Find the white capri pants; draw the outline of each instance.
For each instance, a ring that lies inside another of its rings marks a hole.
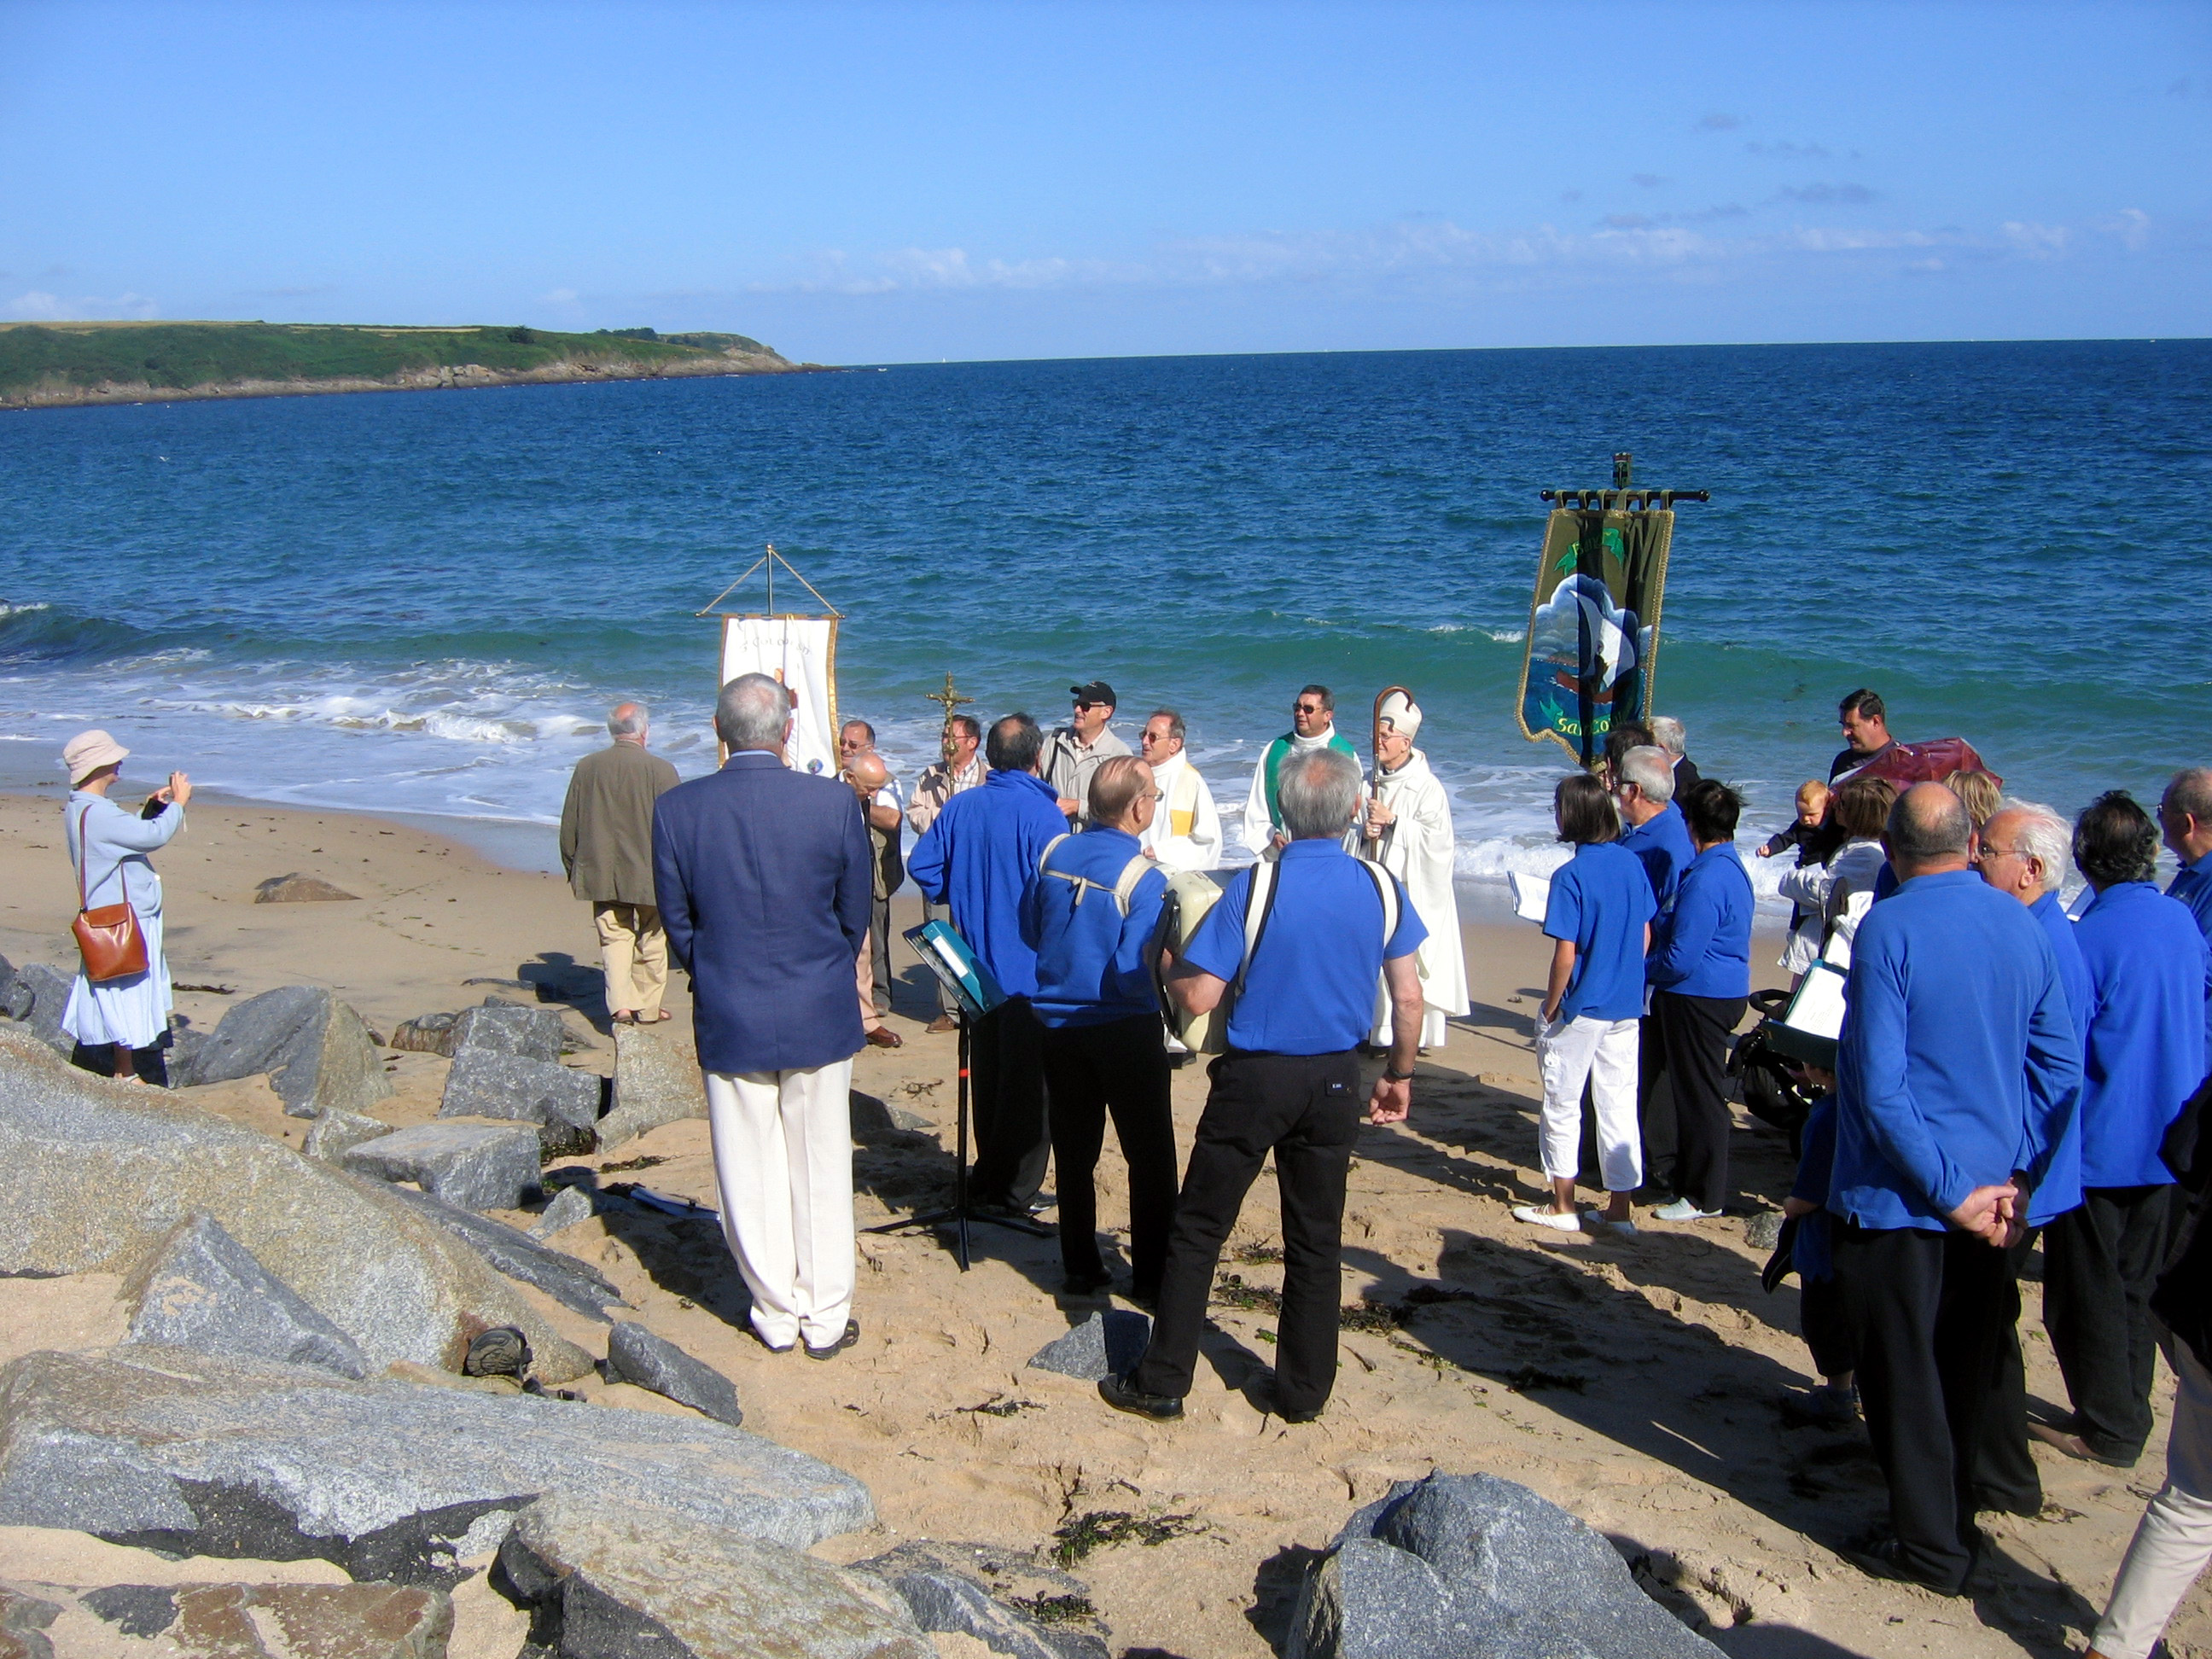
[[[744,1074],[704,1073],[724,1233],[752,1297],[752,1327],[765,1344],[781,1349],[802,1338],[811,1346],[828,1346],[841,1339],[850,1311],[856,1275],[849,1101],[851,1060],[812,1068]]]
[[[2170,1431],[2166,1482],[2146,1510],[2124,1560],[2107,1608],[2092,1638],[2092,1646],[2108,1659],[2144,1659],[2162,1633],[2176,1606],[2212,1556],[2212,1377],[2185,1344],[2174,1340],[2166,1345],[2179,1380]]]
[[[1643,1184],[1638,1109],[1639,1023],[1635,1018],[1611,1021],[1593,1016],[1578,1016],[1569,1021],[1539,1025],[1535,1047],[1544,1089],[1540,1133],[1542,1170],[1548,1179],[1574,1179],[1579,1172],[1583,1091],[1588,1080],[1595,1104],[1602,1179],[1607,1192],[1632,1192]]]

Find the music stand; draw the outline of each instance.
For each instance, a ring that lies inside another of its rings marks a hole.
[[[957,1024],[957,1151],[954,1202],[951,1206],[862,1229],[868,1234],[887,1234],[917,1227],[935,1227],[950,1224],[956,1227],[956,1258],[963,1273],[970,1270],[969,1224],[972,1218],[1040,1237],[1055,1237],[1056,1230],[1027,1218],[971,1212],[969,1200],[969,1158],[971,1021],[997,1009],[1007,1000],[986,966],[950,923],[933,919],[902,934],[953,999]]]

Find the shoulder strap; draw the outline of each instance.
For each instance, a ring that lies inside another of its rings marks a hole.
[[[86,885],[86,875],[89,860],[89,851],[86,831],[90,808],[89,803],[80,813],[77,870],[80,889],[80,912],[88,908],[88,895]]]
[[[1244,950],[1233,989],[1240,996],[1269,920],[1278,889],[1279,864],[1261,860],[1249,867],[1252,872],[1244,918]]]
[[[1140,853],[1132,858],[1124,867],[1113,889],[1115,901],[1121,914],[1124,918],[1127,916],[1135,890],[1148,871],[1158,867],[1156,861]]]
[[[1382,911],[1382,941],[1386,952],[1388,945],[1397,931],[1400,916],[1400,908],[1397,884],[1394,878],[1380,864],[1362,860],[1360,864],[1376,884]]]
[[[1047,864],[1053,852],[1060,845],[1073,837],[1069,832],[1062,832],[1052,839],[1043,849],[1040,855],[1038,867],[1040,874],[1057,873],[1048,870]]]

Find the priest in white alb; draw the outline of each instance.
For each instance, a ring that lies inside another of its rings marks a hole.
[[[1423,714],[1405,693],[1393,691],[1382,703],[1377,714],[1377,763],[1370,775],[1363,816],[1351,832],[1355,851],[1396,876],[1428,933],[1417,958],[1425,1008],[1419,1046],[1424,1051],[1444,1046],[1448,1018],[1468,1013],[1467,983],[1453,882],[1455,842],[1448,794],[1414,744]],[[1372,1044],[1387,1047],[1393,1042],[1390,999],[1378,983]]]
[[[1280,815],[1278,782],[1281,764],[1292,756],[1327,746],[1358,758],[1353,744],[1334,731],[1333,693],[1324,685],[1311,684],[1303,687],[1294,702],[1292,731],[1272,740],[1262,751],[1248,796],[1243,823],[1243,840],[1255,854],[1273,860],[1286,841]]]
[[[1140,849],[1167,869],[1205,872],[1218,866],[1222,848],[1218,815],[1210,788],[1185,753],[1186,726],[1178,711],[1164,708],[1151,714],[1139,739],[1141,757],[1152,769],[1159,801],[1152,821],[1140,837]]]

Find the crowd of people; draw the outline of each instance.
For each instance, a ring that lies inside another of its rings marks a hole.
[[[1371,768],[1335,730],[1328,689],[1308,684],[1254,771],[1243,820],[1253,860],[1219,878],[1224,829],[1176,710],[1152,713],[1134,755],[1113,732],[1110,685],[1075,685],[1072,720],[1048,734],[1028,714],[947,720],[941,759],[902,794],[863,720],[844,726],[835,779],[787,766],[794,707],[775,679],[749,673],[723,687],[714,717],[727,762],[688,783],[648,750],[647,711],[626,702],[571,782],[560,845],[575,894],[592,904],[616,1021],[659,1022],[670,961],[689,974],[726,1231],[764,1346],[830,1360],[856,1342],[849,1077],[864,1043],[888,1046],[889,898],[909,876],[1006,994],[967,1027],[972,1060],[976,1212],[1030,1222],[1052,1166],[1065,1291],[1089,1297],[1115,1284],[1100,1248],[1093,1176],[1110,1120],[1129,1171],[1129,1296],[1156,1313],[1143,1358],[1098,1384],[1107,1405],[1163,1422],[1182,1416],[1219,1255],[1263,1162],[1274,1160],[1285,1254],[1272,1410],[1291,1423],[1318,1417],[1334,1386],[1345,1179],[1359,1126],[1407,1119],[1416,1061],[1468,1007],[1451,878],[1449,803],[1415,743],[1424,714],[1402,690],[1378,703]],[[2092,1653],[2141,1659],[2212,1550],[2212,1243],[2194,1224],[2212,1161],[2200,1128],[2212,1051],[2212,768],[2175,773],[2153,812],[2116,790],[2074,818],[2008,796],[1964,744],[1899,745],[1879,696],[1862,689],[1838,706],[1846,746],[1755,856],[1796,859],[1781,887],[1796,909],[1782,966],[1846,975],[1833,1063],[1798,1067],[1808,1112],[1775,1273],[1796,1272],[1818,1415],[1863,1422],[1890,1492],[1890,1526],[1856,1555],[1868,1571],[1956,1595],[1983,1548],[1977,1513],[2043,1508],[2032,1442],[2100,1467],[2132,1468],[2149,1441],[2159,1352],[2179,1377],[2165,1484],[2131,1544]],[[1550,1194],[1513,1212],[1529,1224],[1632,1241],[1638,1200],[1671,1224],[1711,1220],[1731,1204],[1729,1058],[1750,1005],[1753,892],[1737,846],[1743,798],[1688,760],[1679,721],[1615,725],[1599,764],[1559,780],[1554,821],[1570,854],[1552,881],[1542,927],[1553,946],[1534,1037],[1542,1084],[1537,1158]],[[181,828],[191,782],[179,773],[135,816],[106,799],[128,751],[97,731],[70,744],[69,835],[85,919],[112,888],[142,936],[137,975],[81,975],[64,1028],[118,1056],[160,1041],[169,999],[151,854]],[[2020,1344],[2018,1281],[2039,1244],[2045,1325],[2073,1409],[2057,1421],[2031,1419]],[[1180,1173],[1169,1101],[1175,1066],[1209,1053],[1207,1098]],[[2180,866],[2164,893],[2154,883],[2161,844]],[[1969,762],[1936,781],[1924,763],[1955,750]],[[948,996],[932,1030],[964,1020]],[[1580,1207],[1586,1170],[1606,1202]]]

